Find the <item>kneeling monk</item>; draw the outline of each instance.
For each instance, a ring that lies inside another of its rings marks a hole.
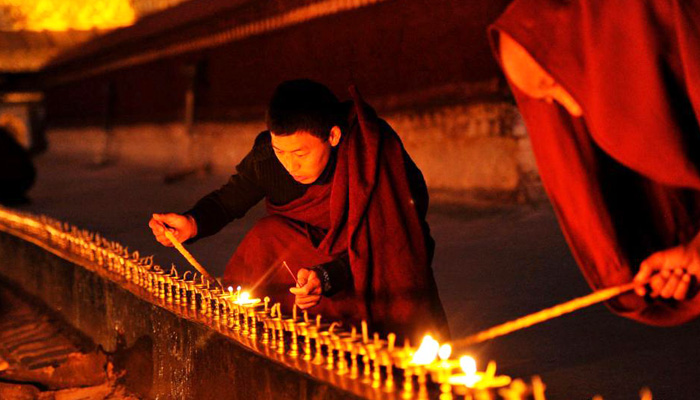
[[[231,221],[241,217],[258,202],[265,198],[268,213],[247,234],[228,263],[223,279],[226,284],[241,285],[271,297],[289,309],[293,303],[326,317],[352,324],[367,320],[373,330],[415,339],[428,332],[447,338],[448,329],[431,268],[434,246],[425,217],[428,205],[428,193],[422,174],[406,152],[395,132],[351,89],[353,101],[342,104],[324,85],[308,80],[282,82],[274,92],[267,111],[268,131],[259,134],[251,151],[237,167],[237,171],[224,186],[201,199],[192,209],[184,214],[154,214],[149,224],[160,244],[171,245],[162,233],[166,224],[180,241],[202,238],[216,233]],[[296,275],[299,287],[282,265],[284,261]]]

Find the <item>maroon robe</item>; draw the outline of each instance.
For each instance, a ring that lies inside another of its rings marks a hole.
[[[489,29],[494,51],[498,57],[498,31],[506,32],[524,47],[552,77],[576,99],[584,111],[581,118],[571,117],[561,106],[530,98],[511,85],[529,132],[542,180],[572,251],[591,287],[595,289],[629,282],[638,271],[640,262],[654,252],[686,243],[696,235],[700,226],[700,127],[700,1],[640,0],[570,1],[516,0]],[[608,303],[619,314],[647,323],[658,325],[680,324],[700,314],[700,296],[678,303],[659,301],[648,303],[631,292]]]
[[[438,294],[431,267],[433,242],[414,204],[404,166],[402,145],[398,136],[361,100],[354,87],[351,91],[355,103],[348,128],[338,147],[336,164],[332,182],[324,185],[312,185],[304,196],[283,206],[268,205],[269,216],[264,218],[248,233],[228,264],[224,276],[226,282],[254,285],[256,293],[270,295],[274,301],[281,301],[288,311],[295,299],[287,290],[294,285],[293,277],[280,265],[285,260],[295,273],[302,267],[308,268],[330,261],[345,252],[349,255],[352,279],[344,290],[328,298],[322,298],[321,303],[309,311],[333,320],[340,320],[356,325],[365,319],[375,332],[392,333],[415,340],[429,332],[447,339],[448,333],[445,315]]]

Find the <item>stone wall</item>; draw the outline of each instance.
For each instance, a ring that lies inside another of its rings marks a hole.
[[[483,102],[415,110],[380,113],[399,134],[412,157],[423,172],[434,200],[438,202],[483,206],[520,202],[536,201],[542,197],[533,156],[522,119],[514,106],[505,102],[487,103]],[[48,133],[51,152],[91,159],[94,163],[113,162],[124,162],[162,170],[166,174],[178,174],[206,167],[217,172],[233,172],[235,166],[250,149],[256,134],[265,129],[264,121],[260,120],[245,122],[206,122],[196,124],[190,135],[183,124],[144,124],[114,127],[108,134],[102,127],[51,129]]]
[[[346,375],[342,376],[317,365],[282,354],[245,335],[217,331],[210,319],[184,315],[188,308],[175,307],[162,301],[150,302],[147,292],[128,282],[108,278],[87,265],[86,259],[69,252],[57,250],[37,240],[25,240],[3,230],[8,228],[0,225],[0,288],[10,288],[25,300],[49,313],[53,319],[61,321],[106,352],[121,383],[131,392],[144,399],[200,399],[204,400],[237,399],[371,399],[382,400],[396,399],[394,393],[385,394]]]

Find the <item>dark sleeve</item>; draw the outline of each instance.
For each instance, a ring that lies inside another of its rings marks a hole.
[[[266,195],[257,183],[256,172],[254,167],[255,157],[255,147],[236,168],[237,173],[231,176],[228,182],[219,189],[212,192],[198,201],[193,208],[186,212],[194,218],[197,224],[197,234],[190,242],[212,235],[218,232],[231,221],[242,217]]]
[[[319,265],[313,268],[321,280],[322,294],[327,297],[330,297],[346,288],[354,286],[348,254],[344,253],[339,258],[327,263]]]

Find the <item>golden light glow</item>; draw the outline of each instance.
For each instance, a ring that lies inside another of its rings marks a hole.
[[[451,355],[452,349],[451,345],[447,344],[441,345],[438,351],[438,356],[440,360],[444,361],[448,359],[449,359],[450,355]]]
[[[461,356],[459,362],[464,374],[461,374],[450,376],[448,380],[449,384],[454,385],[462,385],[470,388],[474,388],[479,383],[483,380],[484,375],[477,372],[477,367],[475,359],[470,356]]]
[[[472,388],[477,389],[496,388],[505,386],[511,383],[511,379],[508,375],[496,376],[496,362],[490,361],[487,366],[486,371],[482,373],[477,371],[477,367],[475,359],[470,356],[462,356],[459,361],[464,374],[454,375],[449,378],[448,382],[452,385],[463,385]]]
[[[262,300],[258,298],[251,298],[251,296],[249,292],[245,291],[242,291],[238,296],[234,303],[240,305],[251,305],[259,303]]]
[[[468,375],[472,375],[476,374],[477,368],[476,362],[474,358],[470,356],[463,356],[459,359],[460,363],[460,366],[465,374]]]
[[[432,363],[437,357],[440,346],[438,342],[429,335],[426,335],[423,339],[420,346],[416,352],[413,356],[411,363],[415,365],[427,365]]]
[[[8,93],[0,96],[2,103],[16,103],[20,104],[23,103],[34,103],[39,102],[43,100],[43,93],[39,92],[16,92],[12,93]]]
[[[136,18],[136,14],[129,0],[0,0],[0,7],[13,10],[8,17],[4,29],[41,31],[46,30],[55,31],[103,29],[110,29],[133,24]]]

